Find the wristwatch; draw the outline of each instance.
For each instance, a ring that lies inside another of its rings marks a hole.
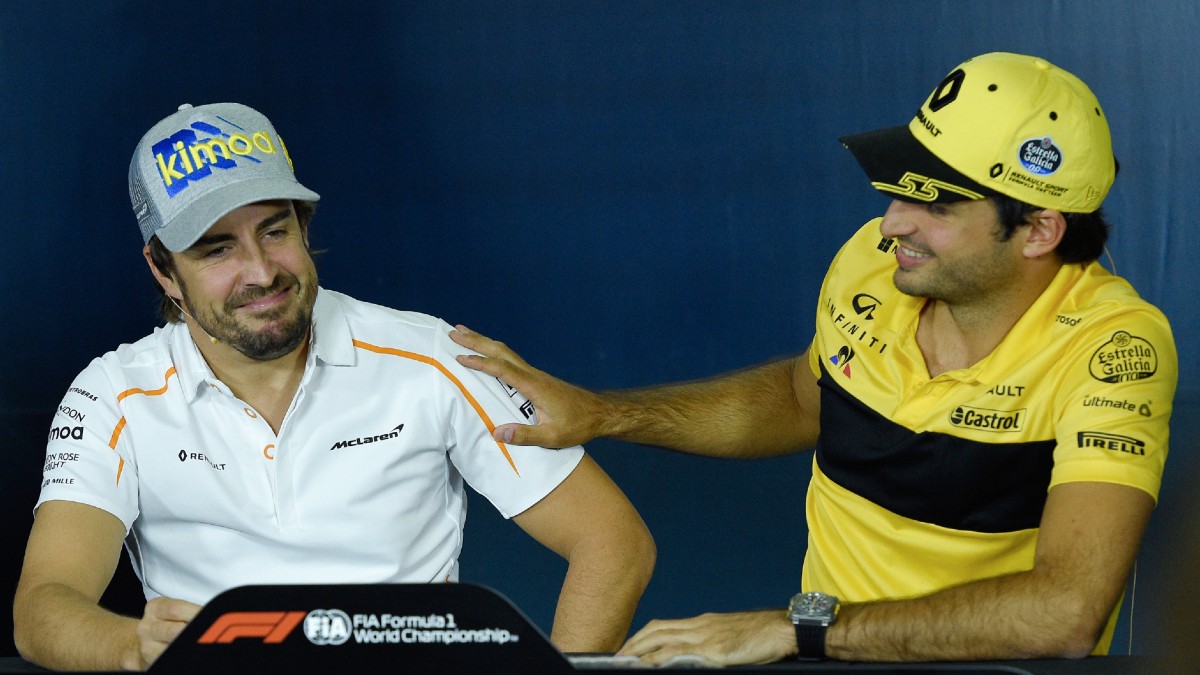
[[[795,628],[800,659],[826,659],[825,642],[827,628],[836,621],[839,608],[839,601],[837,597],[819,592],[804,592],[793,596],[789,604],[789,617]]]

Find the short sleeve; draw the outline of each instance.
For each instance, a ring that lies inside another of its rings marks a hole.
[[[471,487],[490,500],[504,517],[509,518],[524,511],[550,493],[572,472],[583,456],[583,448],[579,446],[557,449],[506,444],[492,439],[491,432],[498,425],[513,422],[528,424],[536,423],[536,412],[530,402],[516,390],[494,377],[462,366],[455,359],[456,355],[472,353],[449,339],[450,326],[439,321],[435,343],[436,360],[445,365],[447,408],[449,417],[450,459]]]
[[[1051,485],[1082,481],[1114,482],[1142,489],[1157,499],[1168,448],[1169,423],[1177,380],[1178,364],[1174,340],[1165,316],[1148,306],[1093,323],[1065,360],[1063,384],[1056,399],[1056,408],[1061,412],[1056,428],[1056,446]]]
[[[126,422],[119,409],[118,392],[112,384],[102,359],[95,359],[73,382],[56,410],[48,434],[41,492],[35,509],[47,501],[62,500],[87,504],[111,513],[122,521],[128,531],[138,515],[138,482],[136,466],[131,451],[123,441],[121,432]]]

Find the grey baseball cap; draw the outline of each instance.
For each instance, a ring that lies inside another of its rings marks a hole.
[[[256,202],[276,199],[319,200],[319,195],[298,183],[284,143],[267,118],[249,107],[234,103],[217,103],[195,107],[187,103],[151,128],[137,145],[129,169],[129,189],[132,206],[145,243],[154,235],[172,252],[185,251],[220,218],[236,208]]]

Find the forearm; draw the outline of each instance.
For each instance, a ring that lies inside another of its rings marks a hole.
[[[642,444],[669,448],[695,454],[720,457],[751,457],[777,455],[810,447],[815,442],[819,425],[814,411],[805,411],[794,389],[797,368],[807,368],[803,360],[792,358],[707,380],[643,389],[599,393],[604,404],[600,420],[602,435]]]
[[[568,568],[559,598],[550,639],[564,652],[613,652],[622,644],[628,632],[637,605],[652,574],[656,555],[653,541],[645,530],[625,537],[620,541],[597,541],[579,545],[568,557]]]
[[[915,599],[844,605],[827,636],[826,652],[831,658],[856,661],[923,661],[1083,657],[1092,651],[1109,615],[1100,606],[1111,608],[1113,603],[1096,602],[1067,591],[1069,584],[1054,581],[1051,575],[1028,572],[974,582]]]
[[[93,671],[139,669],[143,667],[140,661],[137,631],[137,619],[117,615],[104,609],[75,590],[61,584],[46,584],[18,594],[14,602],[14,637],[18,651],[26,660],[53,670],[89,670]]]

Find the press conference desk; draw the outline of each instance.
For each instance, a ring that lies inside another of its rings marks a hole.
[[[611,673],[647,670],[564,656],[523,613],[497,592],[480,585],[452,584],[319,585],[303,586],[252,586],[230,589],[209,602],[152,666],[149,673],[187,673],[220,674],[284,672],[295,675],[306,673],[426,673],[537,674]],[[879,664],[795,661],[726,669],[750,673],[898,673],[1054,675],[1118,675],[1171,672],[1174,668],[1153,657],[1117,656],[1086,659],[922,664]],[[0,673],[46,672],[16,657],[0,657]],[[691,667],[656,668],[652,670],[681,673],[710,669]]]
[[[872,675],[912,675],[916,673],[986,675],[990,673],[1020,675],[1130,675],[1179,672],[1157,658],[1141,656],[1112,656],[1073,660],[1054,660],[921,664],[876,664],[829,662],[821,663],[783,663],[760,666],[729,668],[723,670],[741,673],[765,673],[777,675],[782,673],[835,674],[868,673]],[[48,672],[17,657],[0,657],[0,673],[37,673]],[[384,661],[374,672],[405,672],[395,661]],[[580,673],[630,673],[629,669],[588,669],[574,671]],[[653,671],[663,673],[689,673],[702,672],[709,669],[672,669],[660,668]],[[300,675],[306,671],[289,668],[288,672],[293,675]],[[479,671],[485,675],[496,670]],[[349,675],[352,671],[339,671],[339,675],[344,672]]]

